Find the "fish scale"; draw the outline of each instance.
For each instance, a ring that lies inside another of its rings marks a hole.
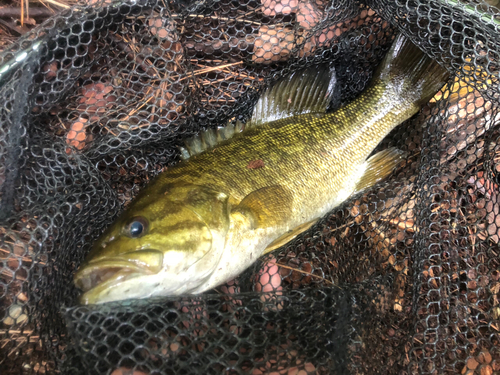
[[[342,186],[349,182],[353,167],[362,166],[368,156],[389,131],[397,124],[410,117],[418,111],[419,106],[408,106],[405,100],[383,101],[388,91],[380,84],[368,89],[358,100],[331,114],[306,114],[279,120],[251,129],[232,140],[226,141],[208,152],[195,156],[187,162],[177,167],[175,173],[167,173],[160,177],[154,185],[162,186],[180,181],[191,184],[200,185],[210,183],[213,187],[230,195],[239,201],[256,189],[278,184],[292,191],[294,195],[294,210],[302,209],[305,201],[315,205],[319,202],[336,201],[335,192],[341,190]],[[254,160],[262,160],[265,167],[253,169],[247,167]],[[360,109],[365,115],[356,117],[351,114]],[[378,113],[373,113],[374,102],[378,104]],[[373,117],[377,117],[377,126],[373,126]],[[384,117],[376,116],[384,112]]]
[[[308,228],[317,220],[354,194],[372,186],[389,175],[405,156],[397,149],[387,149],[369,157],[381,140],[395,127],[415,114],[446,82],[448,73],[403,36],[399,36],[376,72],[372,83],[356,100],[332,113],[325,113],[336,83],[332,70],[323,68],[311,69],[291,76],[278,83],[263,94],[256,106],[252,118],[239,133],[240,125],[209,131],[188,142],[182,153],[187,159],[162,173],[140,193],[113,225],[100,237],[75,276],[75,284],[85,291],[80,302],[87,304],[127,299],[203,292],[230,280],[246,269],[261,255],[283,245]]]

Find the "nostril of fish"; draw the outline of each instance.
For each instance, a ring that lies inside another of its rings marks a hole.
[[[103,242],[101,246],[103,248],[104,248],[111,242],[115,239],[115,236],[113,236],[104,241]]]

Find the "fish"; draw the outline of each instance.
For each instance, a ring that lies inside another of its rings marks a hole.
[[[398,35],[374,74],[370,84],[357,99],[330,113],[325,112],[336,87],[335,71],[327,67],[316,67],[292,74],[263,93],[256,105],[251,119],[243,126],[229,125],[217,130],[208,130],[187,142],[182,154],[185,160],[161,173],[144,188],[116,220],[96,241],[74,276],[74,284],[83,291],[80,304],[97,304],[115,301],[201,293],[212,289],[236,277],[263,255],[286,244],[350,197],[369,188],[391,174],[406,156],[402,151],[391,147],[371,155],[379,143],[392,129],[418,112],[448,80],[449,72],[402,35]]]

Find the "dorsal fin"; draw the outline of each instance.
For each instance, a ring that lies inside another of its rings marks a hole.
[[[223,140],[229,139],[238,133],[255,126],[272,121],[306,113],[317,112],[324,113],[335,91],[336,83],[336,77],[334,69],[323,65],[311,67],[307,69],[295,72],[285,77],[264,92],[259,99],[254,109],[252,117],[245,125],[238,120],[236,124],[230,123],[216,130],[208,129],[189,139],[185,143],[185,147],[180,147],[181,158],[185,160],[215,146]]]
[[[252,117],[249,122],[254,126],[259,124],[302,114],[316,112],[324,113],[335,91],[337,81],[334,69],[324,65],[320,65],[292,73],[264,92],[255,106]]]
[[[247,126],[238,120],[235,124],[229,121],[226,126],[216,129],[208,129],[191,138],[187,139],[185,142],[185,147],[179,147],[181,153],[180,157],[184,160],[188,159],[192,156],[196,155],[216,146],[219,143],[234,136],[234,134],[241,133]]]

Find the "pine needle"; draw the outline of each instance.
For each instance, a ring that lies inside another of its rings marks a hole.
[[[282,267],[283,268],[292,270],[310,276],[321,279],[323,281],[333,286],[335,284],[329,280],[317,275],[295,268],[285,265],[281,264],[277,264],[278,267]]]
[[[68,9],[71,7],[65,4],[63,4],[55,0],[43,0],[45,1],[56,6],[66,9]]]

